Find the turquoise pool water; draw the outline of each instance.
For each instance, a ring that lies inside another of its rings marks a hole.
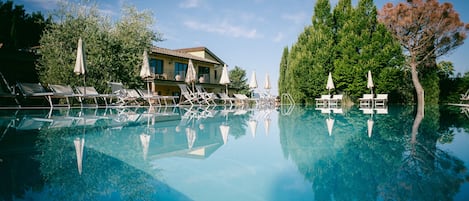
[[[452,106],[426,107],[425,116],[417,128],[414,124],[415,108],[408,106],[392,106],[377,110],[365,110],[354,107],[340,110],[321,110],[310,107],[287,107],[264,109],[213,107],[156,108],[150,111],[146,108],[107,109],[35,110],[0,110],[0,200],[271,200],[455,200],[466,200],[469,196],[469,176],[467,169],[469,162],[469,115],[464,108]]]

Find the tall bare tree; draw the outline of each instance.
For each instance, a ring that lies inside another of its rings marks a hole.
[[[424,90],[419,80],[419,68],[426,68],[425,63],[430,63],[435,59],[450,52],[462,44],[469,29],[469,25],[461,21],[458,14],[454,9],[452,3],[444,3],[440,4],[437,0],[408,0],[405,2],[401,2],[395,5],[388,3],[380,10],[378,17],[379,21],[383,23],[396,39],[399,41],[407,56],[407,63],[411,71],[412,81],[417,95],[418,111],[418,115],[423,117],[424,107]]]

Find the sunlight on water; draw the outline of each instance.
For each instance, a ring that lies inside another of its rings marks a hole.
[[[469,163],[469,135],[467,131],[469,120],[461,108],[447,106],[427,107],[424,118],[417,132],[412,132],[415,109],[409,106],[392,106],[380,109],[347,108],[333,109],[322,109],[309,107],[255,108],[215,107],[137,108],[109,109],[79,109],[46,111],[38,110],[1,110],[0,165],[0,200],[464,200],[469,194],[467,167]]]

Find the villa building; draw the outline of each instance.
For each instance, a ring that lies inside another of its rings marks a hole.
[[[177,84],[184,83],[185,77],[187,70],[189,60],[191,60],[195,68],[198,79],[196,83],[201,85],[209,91],[218,92],[224,90],[226,86],[218,84],[221,76],[222,69],[225,63],[211,51],[205,47],[198,47],[172,50],[159,47],[152,47],[149,52],[150,69],[153,75],[152,90],[160,95],[165,95],[180,96],[180,90]]]

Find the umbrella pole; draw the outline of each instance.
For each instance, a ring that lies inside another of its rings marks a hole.
[[[86,97],[86,76],[87,75],[83,74],[84,78],[84,94]]]
[[[227,85],[225,85],[226,89],[226,93],[228,96],[228,90]]]

